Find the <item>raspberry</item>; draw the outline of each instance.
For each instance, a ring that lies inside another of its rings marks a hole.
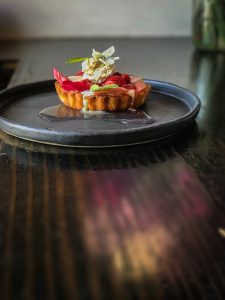
[[[124,79],[127,84],[131,83],[130,82],[130,76],[127,74],[123,74],[121,75],[123,79]]]
[[[117,75],[113,75],[109,77],[103,84],[104,85],[112,84],[116,84],[120,86],[124,86],[126,83],[126,82],[122,77],[122,76]]]
[[[130,77],[129,75],[124,73],[125,74],[118,73],[120,72],[115,72],[113,75],[109,76],[103,84],[103,85],[110,84],[116,84],[120,86],[121,87],[125,86],[126,84],[130,84]]]

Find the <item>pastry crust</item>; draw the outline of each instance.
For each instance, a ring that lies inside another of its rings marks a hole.
[[[105,93],[101,93],[89,96],[85,96],[86,105],[86,109],[92,111],[118,111],[125,110],[131,108],[136,108],[143,105],[150,90],[152,86],[146,85],[145,89],[139,92],[137,92],[134,98],[127,94],[122,94],[118,96],[107,94],[107,90]],[[68,107],[75,109],[83,109],[83,96],[80,92],[75,92],[65,91],[56,80],[55,85],[56,90],[61,101]]]

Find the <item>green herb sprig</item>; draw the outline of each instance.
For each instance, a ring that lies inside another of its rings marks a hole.
[[[69,59],[65,61],[65,63],[70,64],[75,63],[86,60],[91,59],[88,57],[84,58],[78,57],[76,58],[69,58]]]

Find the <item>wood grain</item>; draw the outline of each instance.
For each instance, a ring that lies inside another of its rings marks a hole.
[[[181,136],[158,143],[118,149],[74,149],[42,145],[20,140],[1,132],[0,139],[0,300],[47,299],[114,299],[199,300],[204,299],[223,300],[225,296],[224,278],[225,274],[225,241],[223,233],[225,226],[225,189],[224,185],[225,171],[225,123],[224,119],[225,99],[223,68],[220,66],[218,73],[214,73],[214,82],[210,89],[206,78],[200,78],[205,61],[215,70],[218,63],[224,60],[203,55],[194,55],[192,60],[174,64],[174,73],[180,68],[189,65],[192,71],[190,77],[182,79],[197,91],[199,83],[205,91],[202,110],[196,124]],[[27,82],[47,74],[47,66],[35,64],[30,59],[31,55],[27,49],[29,55],[13,78],[14,83]],[[79,41],[79,47],[91,46],[91,41]],[[178,53],[183,47],[183,41],[176,42]],[[46,49],[46,42],[38,42],[39,49]],[[149,40],[147,44],[148,55],[152,54]],[[170,40],[164,40],[163,45],[170,47]],[[164,60],[170,60],[171,56],[165,52]],[[135,42],[127,42],[122,51]],[[63,51],[64,41],[58,42]],[[152,60],[153,70],[158,61]],[[143,56],[141,64],[148,58]],[[217,88],[222,98],[218,98]],[[127,60],[131,61],[132,57],[128,55]],[[162,77],[167,73],[162,70]]]

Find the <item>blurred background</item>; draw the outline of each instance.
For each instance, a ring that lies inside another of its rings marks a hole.
[[[115,0],[111,1],[101,0],[41,0],[37,1],[33,0],[0,0],[0,39],[8,40],[13,39],[48,38],[69,37],[94,37],[125,36],[129,37],[170,36],[191,36],[191,0],[142,0],[138,1],[134,0]]]

